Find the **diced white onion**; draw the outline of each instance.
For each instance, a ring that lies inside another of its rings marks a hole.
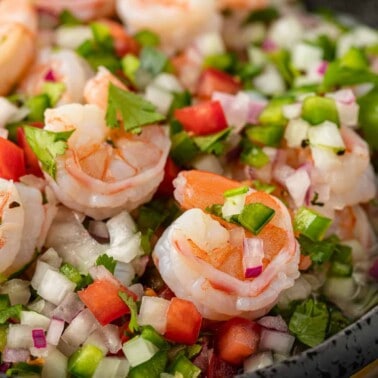
[[[101,328],[105,342],[105,344],[109,350],[110,353],[117,353],[122,347],[121,340],[119,334],[119,329],[120,328],[115,325],[111,324],[107,324],[107,325]]]
[[[108,239],[109,237],[109,233],[105,222],[99,221],[95,221],[93,220],[89,222],[88,229],[89,233],[96,236],[104,239]]]
[[[47,317],[34,311],[21,311],[20,318],[20,324],[28,325],[34,328],[41,328],[46,331],[48,327],[50,323],[50,319]]]
[[[263,66],[267,61],[267,55],[259,48],[255,46],[250,46],[247,51],[249,61],[257,66]]]
[[[104,357],[100,362],[97,367],[92,377],[93,378],[104,378],[102,377],[113,378],[126,377],[128,373],[129,369],[129,365],[128,361],[124,358],[112,357]]]
[[[194,158],[191,162],[191,164],[195,169],[203,171],[211,172],[219,175],[223,174],[223,168],[218,158],[215,156],[211,154],[199,154],[198,156]]]
[[[11,305],[21,304],[26,305],[29,301],[31,295],[29,286],[30,284],[28,281],[19,279],[12,279],[5,282],[1,285],[0,292],[3,294],[8,294]]]
[[[134,284],[129,286],[128,289],[132,292],[137,296],[138,300],[143,296],[144,290],[143,285],[140,283],[136,283]]]
[[[308,136],[310,144],[314,146],[332,149],[335,152],[341,151],[345,150],[345,145],[337,125],[330,121],[326,121],[321,124],[313,127],[310,127],[308,131]]]
[[[41,374],[41,378],[52,378],[50,377],[59,378],[64,378],[68,376],[67,365],[68,359],[65,355],[55,348],[50,347],[48,350],[48,355],[44,358],[44,362]]]
[[[336,105],[338,112],[341,125],[349,127],[357,127],[358,123],[359,110],[359,106],[356,102],[349,104],[345,104],[340,102],[336,102]]]
[[[258,75],[253,81],[255,87],[265,95],[273,95],[282,93],[285,89],[285,84],[283,79],[277,69],[273,65],[269,64],[265,68],[262,74]]]
[[[88,337],[99,325],[99,324],[89,309],[85,309],[77,315],[71,322],[63,333],[62,338],[65,342],[73,346],[78,346],[84,342]]]
[[[247,194],[248,193],[244,193],[240,194],[229,197],[226,198],[223,206],[222,207],[222,216],[227,219],[233,215],[240,214],[242,211],[244,207]]]
[[[49,248],[47,251],[42,254],[39,258],[39,260],[44,262],[57,269],[61,266],[62,262],[62,259],[58,254],[53,248]]]
[[[63,320],[52,318],[49,325],[47,332],[46,339],[48,343],[48,344],[56,346],[58,345],[59,341],[64,329],[65,324]]]
[[[69,323],[83,310],[85,306],[76,293],[70,291],[64,298],[58,306],[52,311],[52,315],[58,319],[64,320],[65,322]]]
[[[136,366],[152,358],[157,352],[159,348],[149,341],[144,339],[140,336],[137,336],[123,344],[123,351],[127,359],[132,367]]]
[[[288,332],[288,327],[284,319],[279,315],[277,316],[265,316],[261,318],[257,321],[258,323],[259,324],[266,328],[271,329],[282,332]]]
[[[34,345],[33,341],[32,334],[33,327],[27,325],[15,324],[10,324],[8,329],[7,342],[6,347],[13,349],[20,348],[24,348],[28,349]]]
[[[305,168],[299,168],[292,174],[286,178],[285,183],[286,187],[288,190],[290,195],[293,199],[296,207],[299,207],[303,205],[305,200],[306,196],[311,184],[311,180],[309,174]]]
[[[167,114],[169,110],[173,100],[173,95],[169,92],[155,85],[151,84],[146,87],[144,98],[156,106],[157,110],[161,113],[165,115]]]
[[[118,261],[128,263],[138,256],[144,254],[140,245],[141,240],[141,236],[140,232],[137,232],[135,224],[128,212],[123,211],[106,222],[110,237],[110,247],[107,251],[107,253]]]
[[[293,66],[299,70],[308,71],[314,64],[318,64],[322,60],[323,52],[321,48],[304,43],[300,43],[295,45],[292,51],[292,62]]]
[[[305,299],[310,295],[312,291],[312,287],[309,282],[301,276],[295,281],[294,286],[283,291],[279,296],[278,305],[283,308],[287,308],[290,302],[297,300],[301,300]]]
[[[42,281],[38,288],[37,292],[41,297],[54,304],[59,306],[59,304],[69,292],[73,292],[76,286],[76,284],[69,280],[62,274],[52,269],[48,269],[43,276]]]
[[[171,74],[167,73],[160,73],[159,75],[155,77],[153,81],[153,85],[162,89],[169,92],[180,92],[184,91],[184,89],[181,84],[175,76]]]
[[[269,366],[273,364],[273,358],[272,354],[269,350],[268,352],[262,352],[255,354],[251,355],[251,356],[244,360],[243,366],[244,368],[244,373],[252,372],[259,369]]]
[[[38,290],[43,280],[43,278],[45,274],[48,270],[52,270],[55,269],[55,268],[46,262],[45,262],[38,258],[37,262],[33,277],[32,276],[31,285],[35,290]]]
[[[222,37],[219,33],[214,32],[212,33],[208,33],[200,35],[195,41],[194,44],[197,49],[202,56],[206,56],[220,54],[225,52],[225,48]]]
[[[343,300],[350,301],[356,293],[357,289],[357,286],[353,278],[349,277],[346,278],[342,277],[329,277],[326,281],[323,290],[324,294],[331,300]]]
[[[62,26],[57,29],[55,33],[55,42],[58,46],[69,49],[74,50],[87,40],[92,38],[92,32],[90,26],[79,25],[81,26]]]
[[[282,110],[284,117],[288,119],[292,119],[299,118],[301,114],[302,110],[302,104],[300,103],[292,103],[294,104],[290,104],[283,106]]]
[[[30,357],[30,353],[28,349],[22,348],[17,348],[17,349],[6,347],[2,352],[2,362],[11,362],[9,363],[26,362]]]
[[[300,22],[296,17],[292,16],[283,17],[278,20],[274,22],[268,33],[268,38],[272,40],[276,45],[290,50],[297,44],[302,38],[304,30]]]
[[[262,265],[264,254],[264,249],[263,240],[258,238],[244,238],[243,245],[243,270],[245,273],[246,278],[254,277],[262,273]]]
[[[0,97],[0,128],[2,128],[8,123],[10,118],[17,113],[18,109],[17,107],[4,97]]]
[[[289,121],[285,130],[284,137],[286,139],[288,147],[292,148],[299,147],[300,147],[303,141],[307,139],[307,134],[310,127],[309,123],[301,119],[294,119]]]
[[[289,356],[291,350],[295,340],[295,337],[287,333],[273,330],[263,329],[261,333],[260,341],[259,345],[259,349],[262,350],[269,351],[267,350],[273,351],[279,353],[283,355]]]
[[[93,345],[100,349],[105,356],[109,351],[104,338],[103,334],[100,329],[96,329],[95,331],[91,333],[85,341],[83,345]]]
[[[166,330],[167,314],[168,309],[171,302],[163,298],[155,297],[143,296],[138,317],[138,323],[141,325],[150,325],[155,328],[155,330],[161,334],[164,334]]]
[[[131,284],[135,276],[135,271],[131,263],[123,263],[118,261],[115,268],[114,274],[115,278],[119,280],[123,285],[128,286]]]

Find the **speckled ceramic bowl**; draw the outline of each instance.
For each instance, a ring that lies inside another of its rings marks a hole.
[[[378,359],[378,305],[360,319],[339,333],[318,346],[270,367],[238,376],[242,378],[275,378],[279,377],[290,378],[347,378],[372,362]],[[337,12],[348,14],[360,21],[378,28],[378,0],[361,0],[360,2],[347,0],[306,0],[307,5],[310,10],[314,10],[318,8],[332,8]],[[377,371],[368,376],[378,377]]]

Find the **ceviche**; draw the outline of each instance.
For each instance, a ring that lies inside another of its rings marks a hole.
[[[378,304],[378,260],[376,235],[378,227],[377,167],[378,135],[378,31],[330,12],[308,13],[299,5],[263,0],[0,0],[0,371],[10,376],[73,377],[148,377],[155,378],[228,377],[262,368],[317,345],[343,329]]]

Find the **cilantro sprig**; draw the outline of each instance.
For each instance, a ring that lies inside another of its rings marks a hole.
[[[56,158],[59,156],[64,154],[67,148],[67,141],[74,131],[74,130],[59,132],[55,132],[44,130],[29,126],[25,126],[24,129],[28,143],[42,165],[42,169],[55,179],[56,175]]]
[[[117,262],[113,257],[106,254],[102,254],[97,258],[96,263],[97,266],[102,265],[113,274],[114,274],[115,269],[117,264]]]
[[[138,311],[137,304],[132,297],[128,296],[128,295],[121,291],[119,291],[118,295],[125,303],[129,308],[130,310],[130,317],[129,328],[132,333],[138,332],[139,330],[139,325],[137,321],[137,317]]]
[[[122,118],[121,122],[125,130],[130,132],[137,133],[141,131],[141,127],[147,125],[165,120],[165,116],[157,112],[155,106],[134,93],[121,89],[110,83],[108,95],[108,105],[106,115],[106,119],[107,125],[111,128],[118,128],[120,124],[118,115]]]

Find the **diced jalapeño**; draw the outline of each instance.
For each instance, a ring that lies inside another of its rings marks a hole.
[[[260,233],[264,226],[271,220],[275,213],[275,210],[261,203],[252,203],[246,205],[241,212],[238,217],[238,222],[243,226],[252,232],[256,235]]]
[[[318,125],[322,123],[327,120],[339,125],[339,118],[337,109],[336,104],[334,100],[330,98],[317,96],[310,96],[305,99],[303,103],[302,110],[302,118],[308,122],[312,125]]]
[[[297,212],[294,219],[294,229],[314,241],[318,241],[321,240],[332,222],[332,220],[323,216],[316,212],[310,209],[305,207],[301,207]]]

